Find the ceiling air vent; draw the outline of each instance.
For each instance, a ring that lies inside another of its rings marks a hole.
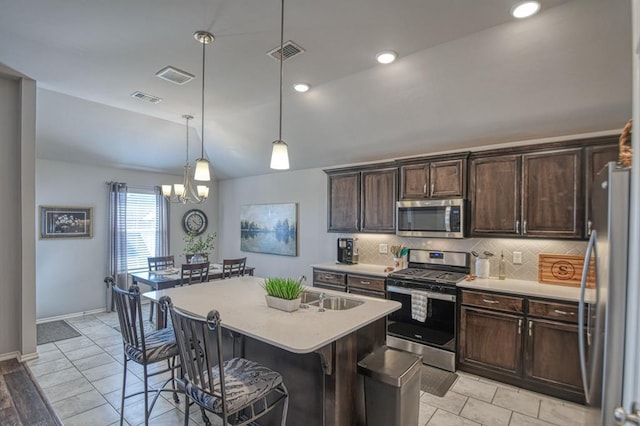
[[[305,52],[303,48],[290,40],[285,42],[282,49],[283,55],[283,61],[284,61]],[[278,61],[280,61],[281,50],[279,46],[266,53],[271,57]]]
[[[155,104],[162,102],[162,98],[157,97],[138,91],[131,93],[131,97],[141,100],[149,102]]]
[[[178,85],[182,85],[194,79],[195,76],[185,71],[176,68],[171,66],[167,66],[156,73],[156,76],[163,79]]]

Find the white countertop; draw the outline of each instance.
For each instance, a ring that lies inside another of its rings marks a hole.
[[[323,312],[318,312],[318,308],[301,309],[290,313],[267,307],[265,300],[265,292],[261,285],[264,279],[259,277],[246,276],[163,290],[144,293],[144,297],[157,301],[164,295],[171,297],[174,306],[204,318],[210,310],[217,309],[220,313],[223,326],[231,330],[294,353],[308,353],[318,349],[375,321],[400,308],[400,303],[392,301],[326,290],[322,290],[325,294],[364,300],[365,304],[350,309],[341,311],[327,309]]]
[[[580,289],[581,288],[539,283],[540,282],[511,279],[500,280],[496,278],[481,279],[477,278],[473,281],[463,281],[457,284],[458,287],[477,290],[482,290],[493,291],[526,296],[534,296],[565,301],[578,302],[580,298]],[[595,301],[595,290],[591,289],[587,289],[585,293],[585,298],[587,302]]]
[[[385,271],[386,265],[364,264],[360,263],[351,265],[332,262],[328,262],[326,263],[314,264],[310,267],[329,270],[333,271],[357,274],[363,274],[385,278],[390,273]]]

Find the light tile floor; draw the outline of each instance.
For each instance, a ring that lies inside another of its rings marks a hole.
[[[80,337],[38,346],[39,359],[27,363],[65,425],[79,425],[104,426],[118,424],[123,367],[122,342],[119,332],[114,329],[118,322],[116,313],[105,313],[72,318],[67,321],[81,333]],[[494,426],[558,426],[583,425],[586,413],[585,407],[458,371],[459,377],[446,395],[442,398],[421,392],[419,426],[475,426],[479,425]],[[153,408],[150,425],[171,425],[182,424],[184,418],[182,397],[180,404],[175,404],[170,393],[164,393]],[[142,395],[125,401],[125,425],[144,424]],[[141,389],[143,373],[139,366],[129,362],[130,373],[127,377],[127,393]],[[190,424],[199,425],[203,423],[199,410],[191,408]],[[154,384],[164,380],[163,375],[150,380]],[[210,419],[214,425],[222,424],[211,414]],[[292,424],[299,424],[303,420],[290,419]]]

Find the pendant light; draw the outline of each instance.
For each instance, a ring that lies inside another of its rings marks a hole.
[[[195,185],[191,177],[191,167],[189,163],[189,120],[193,119],[193,116],[189,115],[182,115],[186,122],[186,159],[184,169],[183,184],[166,185],[162,185],[162,193],[170,202],[186,204],[188,203],[197,204],[202,203],[208,197],[209,189],[207,185]]]
[[[195,39],[202,43],[202,90],[201,113],[201,156],[196,161],[196,166],[194,179],[198,181],[210,181],[209,161],[204,156],[204,107],[205,85],[205,51],[206,45],[212,43],[215,39],[213,35],[206,31],[196,31],[194,35]]]
[[[276,170],[289,170],[289,160],[287,144],[282,139],[283,93],[283,66],[284,54],[283,50],[284,44],[283,38],[284,26],[284,0],[281,0],[281,9],[280,48],[280,73],[279,96],[279,133],[278,140],[274,141],[272,145],[272,153],[270,167]]]

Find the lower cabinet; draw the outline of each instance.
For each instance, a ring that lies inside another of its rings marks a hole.
[[[554,302],[533,298],[516,298],[496,293],[488,293],[463,290],[461,297],[458,349],[458,369],[524,388],[580,403],[584,403],[578,348],[577,303]],[[513,301],[518,299],[522,301],[520,310]]]
[[[346,274],[337,272],[313,268],[313,286],[315,287],[339,291],[346,292]]]
[[[347,273],[321,269],[313,268],[313,286],[319,288],[348,292],[354,294],[385,299],[386,295],[385,278],[382,277],[356,273]]]

